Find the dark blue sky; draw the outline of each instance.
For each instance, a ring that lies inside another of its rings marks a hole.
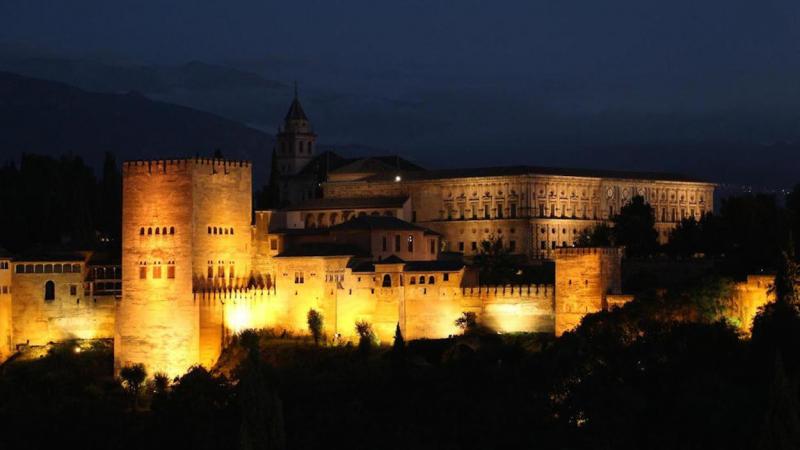
[[[309,112],[330,143],[356,143],[403,152],[433,165],[452,165],[454,152],[464,164],[523,163],[616,166],[629,162],[634,168],[678,170],[707,174],[709,163],[722,166],[712,179],[747,181],[747,170],[759,171],[751,182],[770,181],[770,170],[777,170],[780,185],[800,180],[800,159],[779,164],[793,154],[781,149],[800,140],[800,2],[788,0],[743,1],[739,0],[503,1],[293,1],[289,2],[184,0],[140,1],[86,1],[0,0],[0,39],[79,57],[142,64],[179,64],[194,60],[227,65],[286,83],[299,78],[312,106]],[[275,125],[270,118],[243,117],[243,121],[269,129]],[[721,144],[730,144],[733,151],[720,153]],[[665,148],[679,148],[673,158]],[[697,156],[696,162],[687,162],[687,155]]]

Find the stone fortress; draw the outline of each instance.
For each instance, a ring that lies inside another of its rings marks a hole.
[[[194,364],[213,365],[231,335],[248,328],[276,328],[305,334],[307,313],[311,308],[323,314],[326,335],[342,343],[354,339],[356,321],[368,320],[380,341],[389,344],[398,325],[406,339],[447,337],[459,331],[453,322],[464,312],[475,312],[480,323],[500,332],[542,332],[560,334],[576,326],[584,315],[622,304],[631,299],[620,292],[622,250],[615,248],[575,248],[573,244],[581,231],[608,220],[635,195],[641,195],[654,207],[659,238],[664,242],[681,218],[713,212],[714,185],[676,175],[522,167],[429,171],[398,157],[344,158],[332,152],[316,153],[316,134],[296,97],[276,138],[270,191],[279,208],[253,212],[252,168],[248,162],[198,158],[124,162],[121,259],[98,252],[21,255],[0,254],[0,361],[23,348],[74,339],[114,338],[115,368],[143,362],[150,371],[178,375]],[[545,284],[485,286],[469,263],[484,239],[501,239],[505,249],[530,264],[554,261],[554,282]],[[753,277],[740,286],[744,319],[766,300],[767,277]]]

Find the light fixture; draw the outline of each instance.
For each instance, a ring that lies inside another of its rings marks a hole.
[[[400,182],[402,179],[400,175],[398,175],[400,174],[396,175],[394,180],[396,181],[394,182]]]

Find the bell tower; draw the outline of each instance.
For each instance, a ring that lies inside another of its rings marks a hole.
[[[279,128],[277,135],[273,156],[276,160],[274,165],[280,177],[293,176],[302,170],[312,159],[315,151],[315,145],[317,136],[313,131],[310,123],[299,101],[297,91],[297,85],[295,84],[294,98],[284,120],[283,127]]]

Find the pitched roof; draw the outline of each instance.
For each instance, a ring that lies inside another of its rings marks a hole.
[[[392,255],[384,259],[375,262],[374,264],[401,264],[405,263],[405,261],[397,256],[393,254]]]
[[[300,120],[309,121],[301,105],[297,96],[295,96],[285,117],[285,121]]]
[[[353,158],[349,163],[331,171],[335,173],[380,173],[390,171],[409,171],[411,172],[424,171],[424,168],[397,155],[388,155],[384,156],[374,156],[359,158]]]
[[[386,216],[360,216],[329,228],[330,231],[363,230],[397,230],[422,231],[426,234],[432,234],[437,235],[439,234],[429,229],[412,224],[394,217]]]
[[[457,271],[462,269],[465,265],[462,261],[446,260],[435,260],[431,261],[410,261],[406,263],[404,271],[407,272],[426,272],[449,271]]]
[[[366,256],[365,252],[353,245],[346,244],[324,243],[307,243],[296,245],[277,255],[277,257],[301,257],[324,256]]]
[[[561,168],[530,166],[503,166],[499,167],[487,167],[456,169],[435,170],[411,172],[401,174],[404,180],[429,180],[459,178],[528,175],[547,175],[622,179],[678,181],[705,182],[704,180],[694,177],[672,173],[623,171],[596,169],[568,168]],[[377,174],[366,179],[366,181],[390,181],[394,179],[395,174]]]
[[[401,208],[409,198],[405,197],[370,197],[348,198],[328,198],[310,199],[301,204],[287,208],[288,211],[319,210],[330,209],[346,209],[369,208]]]

